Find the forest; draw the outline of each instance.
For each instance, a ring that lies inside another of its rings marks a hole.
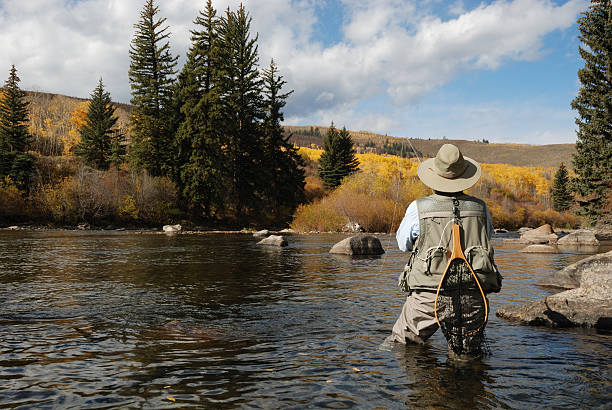
[[[129,105],[113,103],[101,77],[88,100],[20,90],[17,69],[11,66],[8,79],[0,92],[0,224],[72,227],[83,223],[96,227],[158,227],[169,222],[202,229],[281,228],[290,226],[300,231],[341,231],[347,223],[357,223],[369,232],[394,232],[409,202],[431,192],[416,178],[416,169],[423,156],[433,156],[441,141],[427,139],[411,140],[325,126],[283,127],[283,108],[291,92],[273,60],[262,69],[259,64],[257,36],[250,33],[251,18],[244,7],[218,14],[210,0],[194,20],[186,64],[177,71],[177,56],[171,55],[168,28],[153,0],[146,0],[131,43],[129,77],[133,97]],[[577,73],[583,85],[572,105],[579,113],[578,145],[570,151],[564,146],[514,146],[508,149],[516,160],[546,157],[560,162],[537,167],[482,162],[483,178],[468,192],[487,201],[496,227],[510,229],[547,223],[557,227],[570,228],[609,221],[612,193],[609,106],[601,107],[601,95],[611,96],[610,86],[598,90],[591,82],[594,70],[606,70],[605,65],[588,64]],[[609,50],[610,38],[591,38],[595,35],[584,28],[580,39],[590,47],[580,51],[585,61],[600,61]],[[491,158],[497,145],[486,141],[460,142],[467,152]],[[583,17],[581,27],[603,17],[595,11]],[[569,159],[572,163],[568,169],[563,162]]]

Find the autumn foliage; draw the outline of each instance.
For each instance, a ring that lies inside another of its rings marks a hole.
[[[372,232],[395,232],[409,203],[419,197],[431,194],[431,190],[421,183],[416,176],[418,160],[369,153],[357,155],[360,165],[360,172],[344,179],[340,186],[323,197],[314,191],[321,189],[312,175],[307,177],[306,195],[314,200],[311,204],[303,205],[297,210],[293,223],[293,228],[304,231],[339,231],[349,222],[357,222],[366,230]],[[557,212],[551,209],[550,187],[554,168],[512,166],[503,164],[482,164],[483,174],[478,184],[467,192],[486,201],[490,209],[494,225],[499,228],[516,229],[523,226],[537,226],[547,223],[557,227],[577,227],[580,222],[573,214]],[[322,150],[307,148],[299,148],[308,165],[318,160]]]

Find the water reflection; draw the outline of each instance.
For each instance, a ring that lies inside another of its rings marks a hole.
[[[393,242],[391,235],[381,237],[387,252],[379,258],[342,258],[327,252],[343,235],[292,236],[286,249],[262,247],[249,235],[204,235],[200,236],[81,232],[0,232],[0,357],[0,406],[97,407],[163,407],[173,404],[165,398],[174,397],[179,407],[382,407],[543,407],[587,407],[604,405],[611,379],[609,365],[610,337],[587,332],[565,332],[528,328],[500,321],[492,315],[487,330],[491,355],[468,367],[458,367],[448,361],[443,335],[435,334],[428,346],[410,346],[402,350],[379,351],[380,342],[388,335],[405,297],[396,287],[396,279],[407,255],[386,245]],[[529,256],[517,252],[521,246],[497,241],[497,262],[505,277],[503,292],[491,296],[491,308],[503,303],[516,303],[541,297],[549,291],[533,285],[541,276],[587,256],[579,253]]]

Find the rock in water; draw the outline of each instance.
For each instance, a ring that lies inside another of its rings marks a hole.
[[[525,232],[521,234],[520,241],[521,243],[530,244],[547,244],[545,243],[554,244],[557,242],[558,236],[554,232],[552,228],[549,224],[545,224],[535,229],[530,230]]]
[[[520,252],[527,253],[560,253],[560,252],[556,247],[548,245],[538,244],[533,244],[535,245],[530,245],[520,251]]]
[[[329,252],[333,254],[358,255],[380,255],[385,252],[380,241],[377,237],[370,235],[359,235],[347,238],[335,244]]]
[[[592,231],[586,230],[578,230],[563,237],[558,240],[558,245],[567,246],[598,246],[599,242]]]
[[[269,235],[269,230],[261,230],[256,232],[252,235],[255,237],[265,237]]]
[[[584,264],[571,268],[576,270],[574,277],[579,277],[580,287],[549,296],[543,300],[535,302],[522,306],[514,306],[497,309],[497,316],[512,321],[517,321],[523,324],[556,327],[591,327],[601,329],[612,329],[612,250],[610,252],[593,256],[573,265]]]
[[[591,256],[567,266],[563,269],[554,273],[537,284],[541,286],[562,288],[565,289],[573,289],[580,286],[581,278],[584,272],[609,272],[612,268],[612,251],[605,253]]]
[[[283,236],[276,235],[272,235],[256,243],[259,245],[264,245],[273,246],[284,247],[288,246],[288,242],[286,240]]]
[[[179,224],[175,225],[164,225],[163,227],[163,231],[166,233],[177,233],[181,231],[182,230],[182,226]]]

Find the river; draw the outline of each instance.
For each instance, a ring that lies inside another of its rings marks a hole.
[[[291,246],[283,249],[258,246],[251,235],[212,234],[167,236],[153,233],[42,231],[0,231],[0,407],[113,408],[209,407],[214,408],[378,407],[385,408],[593,408],[610,406],[612,337],[592,331],[526,327],[500,320],[494,313],[499,305],[521,303],[547,296],[550,291],[533,285],[541,277],[588,255],[576,253],[551,254],[520,254],[521,245],[495,238],[496,261],[504,277],[502,293],[489,295],[492,312],[486,331],[487,355],[481,360],[461,367],[447,360],[447,347],[440,331],[426,345],[388,348],[382,345],[400,311],[404,297],[395,284],[407,256],[397,249],[391,236],[379,236],[387,253],[379,258],[356,259],[328,254],[328,249],[344,235],[303,235],[287,237]]]

